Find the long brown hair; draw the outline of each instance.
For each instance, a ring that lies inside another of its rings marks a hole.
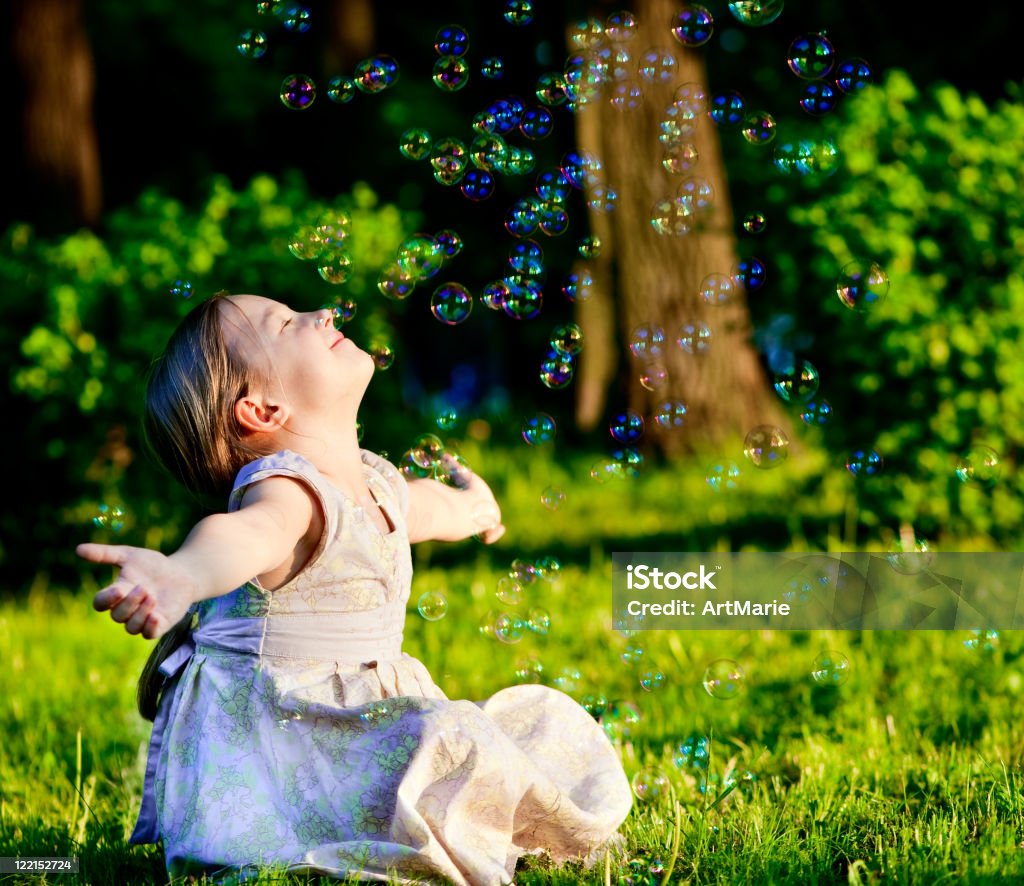
[[[234,404],[254,387],[268,383],[257,361],[248,361],[228,347],[222,331],[222,311],[236,308],[221,291],[190,310],[172,334],[163,353],[150,366],[146,387],[143,428],[146,447],[162,466],[191,491],[204,500],[226,502],[238,471],[247,463],[265,454],[246,443],[234,414]],[[147,720],[154,721],[163,681],[159,666],[189,635],[193,615],[191,611],[158,640],[141,673],[137,693],[139,713]]]

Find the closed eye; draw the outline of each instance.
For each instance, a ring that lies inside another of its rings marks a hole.
[[[288,318],[282,323],[281,330],[283,331],[285,327],[286,327],[292,322],[292,318]]]

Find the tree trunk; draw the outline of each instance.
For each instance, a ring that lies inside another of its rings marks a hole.
[[[745,292],[737,285],[725,303],[708,303],[701,295],[702,282],[711,274],[733,275],[737,261],[736,238],[716,124],[700,113],[692,140],[699,157],[690,170],[674,175],[663,166],[664,146],[659,140],[660,124],[678,88],[684,83],[707,84],[701,50],[684,49],[671,34],[670,21],[679,8],[667,0],[638,0],[635,10],[639,33],[624,46],[632,54],[631,70],[650,47],[662,48],[676,59],[675,74],[666,82],[649,82],[636,75],[633,84],[642,87],[642,103],[634,110],[619,110],[609,99],[615,81],[605,83],[594,100],[582,105],[577,112],[577,143],[580,150],[595,155],[604,166],[595,178],[617,192],[613,211],[589,210],[592,232],[601,240],[601,253],[587,264],[594,281],[592,297],[577,304],[577,318],[586,343],[577,368],[576,419],[582,430],[593,429],[605,415],[609,399],[619,399],[645,418],[647,444],[670,457],[721,446],[761,424],[780,427],[792,441],[789,419],[769,383],[753,343]],[[705,180],[714,189],[710,213],[691,216],[692,230],[680,236],[659,234],[651,223],[652,209],[659,200],[674,198],[682,182],[689,177]],[[635,330],[644,325],[660,327],[666,337],[656,360],[637,358],[629,348]],[[683,325],[704,323],[712,333],[704,353],[689,353],[676,343]],[[652,420],[661,403],[680,400],[688,409],[683,427],[670,429]],[[641,375],[654,369],[656,376],[641,383]],[[588,198],[594,194],[594,178],[585,188]],[[664,381],[655,384],[658,369],[664,372]],[[609,391],[616,379],[622,389]]]
[[[62,223],[97,225],[101,211],[101,178],[98,141],[92,110],[94,87],[94,63],[84,23],[82,0],[16,0],[12,7],[12,52],[19,73],[22,108],[22,132],[24,161],[28,175],[18,186],[24,189],[24,210],[33,214],[53,200]]]

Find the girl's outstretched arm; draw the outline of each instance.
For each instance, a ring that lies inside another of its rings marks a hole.
[[[408,481],[409,495],[408,522],[410,543],[425,541],[457,541],[476,536],[489,545],[504,536],[505,528],[501,521],[501,511],[491,490],[480,476],[461,466],[456,474],[457,488],[432,479],[414,479]]]
[[[299,544],[313,531],[322,528],[322,513],[305,485],[285,477],[271,477],[252,485],[246,492],[242,507],[231,513],[214,514],[197,522],[179,549],[168,556],[152,550],[132,546],[86,543],[78,545],[76,553],[86,560],[118,566],[120,571],[112,583],[95,594],[93,605],[98,612],[109,610],[114,621],[124,623],[127,631],[154,640],[179,621],[194,602],[226,594],[252,579],[286,563],[292,564],[304,546]]]

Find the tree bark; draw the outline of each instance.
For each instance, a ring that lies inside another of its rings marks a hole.
[[[676,61],[675,75],[666,82],[649,82],[638,76],[632,81],[642,88],[642,104],[633,110],[618,110],[609,99],[612,83],[605,83],[596,99],[579,107],[577,114],[577,145],[600,159],[603,168],[585,189],[589,199],[597,182],[611,187],[618,195],[613,211],[588,210],[592,231],[602,242],[601,254],[589,262],[594,285],[590,300],[577,303],[577,319],[586,342],[577,367],[576,418],[581,430],[593,429],[606,413],[610,396],[618,396],[644,418],[647,445],[670,457],[721,446],[761,424],[779,427],[792,440],[789,418],[771,387],[753,344],[745,291],[735,285],[729,302],[709,305],[700,294],[702,283],[711,273],[730,275],[736,270],[737,250],[727,183],[716,124],[700,113],[693,140],[699,157],[691,169],[677,176],[663,167],[664,146],[659,140],[659,125],[680,84],[695,83],[706,89],[706,75],[699,49],[686,49],[673,38],[669,23],[679,7],[668,0],[639,0],[634,7],[639,33],[624,45],[632,55],[632,71],[647,48],[657,47],[671,53]],[[713,189],[712,210],[682,236],[658,234],[651,222],[652,208],[660,200],[673,198],[683,180],[690,176],[705,180]],[[668,377],[652,389],[639,380],[649,361],[637,359],[628,347],[634,331],[642,325],[658,326],[666,335],[658,361]],[[689,354],[676,342],[682,325],[706,323],[712,333],[705,353]],[[652,420],[660,403],[680,400],[688,410],[683,428],[667,429]],[[619,392],[609,390],[616,378],[623,386]]]
[[[82,0],[15,0],[12,7],[12,51],[19,72],[22,106],[22,146],[27,175],[26,210],[37,209],[55,199],[59,213],[68,223],[94,226],[99,222],[102,200],[100,157],[92,106],[95,79],[93,55],[84,23]]]

